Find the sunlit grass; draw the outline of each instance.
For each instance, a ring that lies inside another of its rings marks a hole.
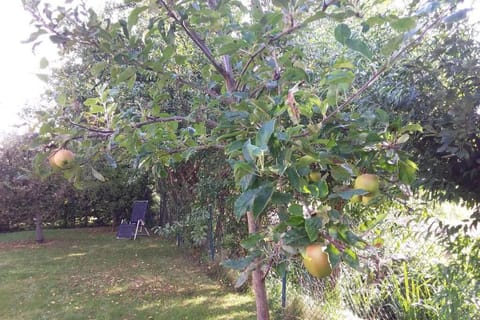
[[[251,295],[232,293],[206,276],[191,255],[179,249],[174,245],[162,241],[157,238],[142,238],[136,241],[118,241],[112,232],[93,232],[87,229],[81,230],[50,230],[45,233],[47,243],[40,245],[26,239],[33,239],[33,233],[26,232],[5,234],[0,234],[0,319],[240,319],[254,319],[254,303]]]

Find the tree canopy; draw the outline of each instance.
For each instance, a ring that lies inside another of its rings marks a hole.
[[[53,149],[37,155],[38,170],[42,176],[50,173],[45,163],[50,152],[59,147],[73,149],[78,156],[77,165],[63,172],[65,176],[80,185],[85,174],[104,181],[104,175],[94,167],[94,160],[103,159],[114,169],[120,163],[146,172],[154,178],[166,177],[176,163],[189,160],[195,153],[224,151],[238,191],[233,211],[238,220],[246,220],[250,235],[241,243],[248,255],[240,260],[226,262],[229,266],[242,270],[239,285],[251,275],[257,300],[258,319],[269,319],[264,278],[281,254],[295,255],[312,242],[323,242],[333,268],[343,261],[356,269],[360,267],[358,252],[370,248],[370,244],[352,231],[349,223],[354,207],[368,217],[373,205],[408,194],[408,187],[415,179],[417,165],[409,159],[406,142],[422,128],[414,122],[398,123],[382,104],[360,113],[355,102],[387,71],[440,25],[453,23],[465,16],[466,10],[454,12],[455,3],[434,1],[418,4],[414,2],[405,10],[392,8],[382,1],[370,2],[287,0],[264,1],[252,0],[248,4],[241,1],[130,1],[101,15],[83,5],[54,7],[40,0],[24,1],[25,7],[32,14],[37,31],[28,39],[35,47],[47,38],[57,44],[68,64],[53,76],[51,98],[56,107],[40,114],[39,141]],[[353,180],[364,173],[374,174],[380,178],[380,192],[366,205],[349,201],[356,196],[371,196],[368,191],[352,187]],[[322,49],[323,42],[332,44]]]

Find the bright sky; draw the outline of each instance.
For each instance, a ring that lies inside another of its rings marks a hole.
[[[21,40],[27,39],[30,33],[29,18],[26,12],[24,12],[20,0],[13,1],[4,1],[0,6],[0,28],[2,35],[2,50],[0,50],[0,70],[2,70],[2,75],[0,78],[0,132],[12,131],[11,125],[19,121],[16,114],[23,105],[29,101],[34,101],[39,96],[43,89],[41,81],[36,79],[34,75],[38,68],[40,58],[33,55],[29,45],[20,44]]]
[[[22,123],[18,115],[22,108],[28,104],[32,105],[39,101],[42,93],[45,89],[45,83],[38,78],[35,74],[48,72],[48,70],[40,69],[40,61],[42,57],[46,57],[50,61],[54,61],[56,56],[56,47],[47,41],[37,48],[34,55],[31,48],[32,44],[23,44],[22,41],[27,39],[34,29],[30,25],[31,17],[23,8],[21,0],[5,0],[0,5],[0,27],[2,48],[0,51],[0,69],[2,72],[0,79],[0,134],[14,131],[19,129],[14,125]],[[99,0],[87,0],[86,2],[94,7],[103,7],[105,1]],[[64,0],[48,0],[44,2],[48,2],[54,4],[63,4]]]
[[[29,26],[30,18],[29,14],[24,11],[20,0],[4,0],[0,5],[0,24],[2,47],[0,51],[0,68],[2,75],[0,78],[0,133],[10,132],[16,130],[14,125],[21,123],[17,113],[27,104],[33,104],[40,99],[41,94],[45,88],[44,84],[35,74],[44,71],[39,69],[39,62],[42,57],[46,57],[49,60],[54,60],[56,50],[53,45],[45,43],[39,47],[34,55],[31,49],[31,44],[22,44],[21,41],[27,39],[33,29]],[[463,6],[475,8],[474,12],[470,13],[470,19],[479,23],[480,19],[480,0],[466,0]],[[86,2],[95,7],[101,6],[106,1],[98,0],[88,0]],[[49,0],[50,3],[63,3],[63,0]]]

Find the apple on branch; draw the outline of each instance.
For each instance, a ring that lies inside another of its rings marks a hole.
[[[305,248],[305,252],[303,256],[303,263],[308,272],[313,276],[318,278],[322,278],[328,276],[332,272],[332,268],[329,259],[328,253],[325,252],[321,244],[310,244]]]
[[[377,175],[365,173],[358,176],[355,180],[354,185],[354,189],[358,189],[367,191],[368,193],[362,196],[358,195],[354,195],[351,199],[352,202],[361,202],[366,205],[379,193],[379,180]]]
[[[74,153],[71,151],[67,149],[59,149],[59,150],[49,157],[49,162],[52,168],[57,169],[65,169],[71,167],[72,164],[75,157]]]

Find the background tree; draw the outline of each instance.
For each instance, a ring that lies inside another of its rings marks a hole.
[[[371,94],[365,97],[363,109],[380,106],[398,118],[397,122],[402,123],[416,122],[422,125],[424,131],[417,133],[416,137],[409,142],[409,147],[418,163],[421,177],[416,183],[436,198],[446,200],[456,200],[461,199],[471,206],[477,206],[479,202],[479,158],[480,116],[479,112],[480,94],[478,90],[480,65],[479,55],[480,47],[473,34],[473,30],[464,24],[451,29],[448,25],[406,57],[406,63],[396,67],[386,77],[376,85]],[[476,220],[480,218],[477,207]]]

